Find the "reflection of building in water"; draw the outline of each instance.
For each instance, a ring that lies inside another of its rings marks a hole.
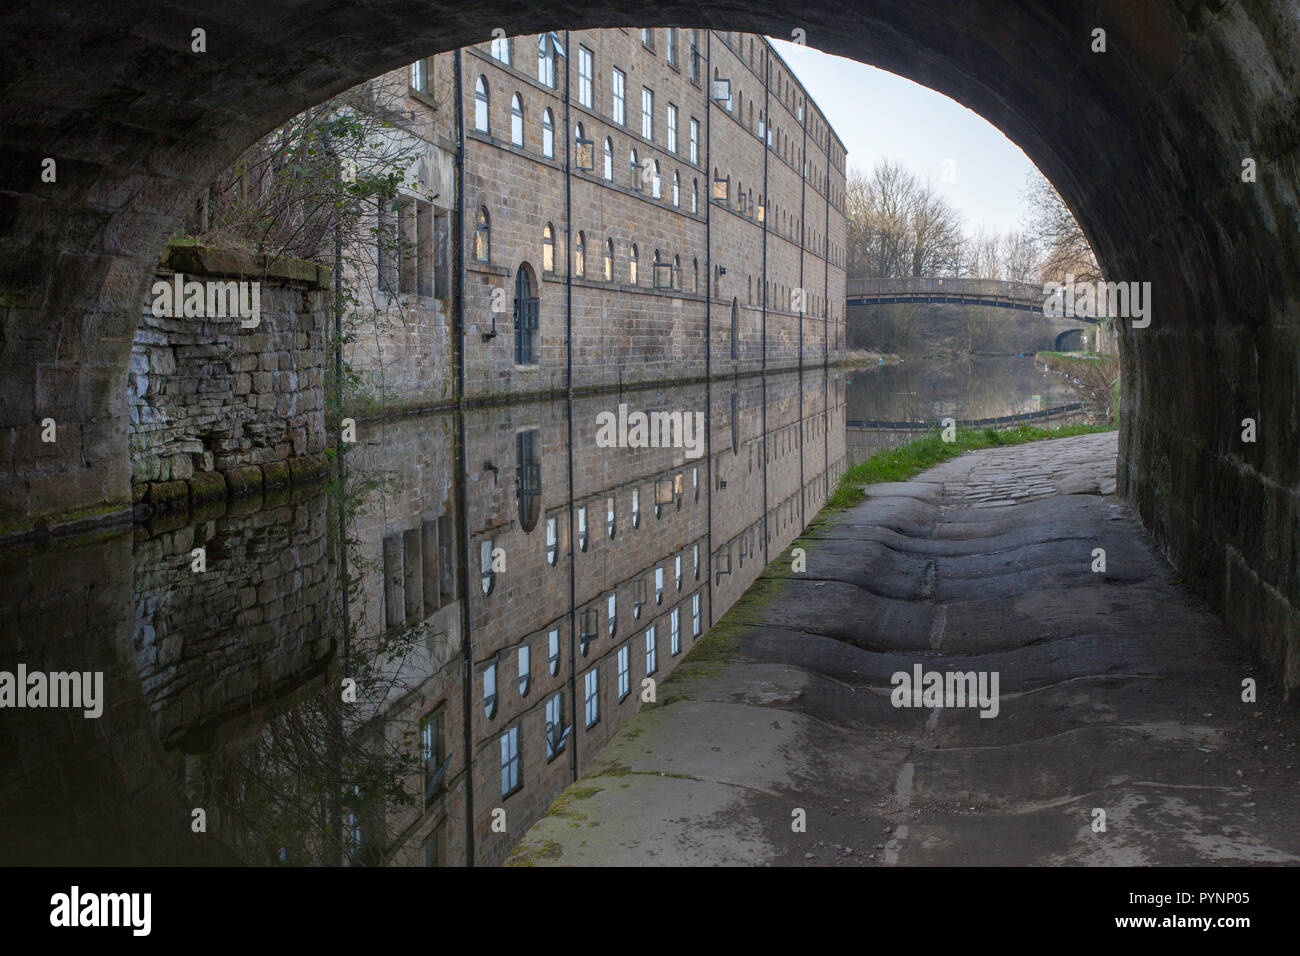
[[[356,860],[412,864],[497,863],[628,717],[642,707],[685,654],[816,512],[843,464],[843,386],[817,371],[793,375],[695,387],[585,397],[569,405],[559,402],[475,410],[464,414],[468,580],[454,541],[462,532],[455,483],[456,418],[452,415],[399,420],[370,427],[348,461],[353,481],[378,481],[354,528],[367,566],[354,616],[359,628],[407,635],[409,647],[373,730],[418,754],[419,768],[406,782],[416,799],[412,807],[370,804],[370,818],[357,824],[358,838],[374,847]],[[681,447],[601,448],[596,443],[597,415],[624,401],[646,411],[709,412],[710,452],[692,460]],[[460,618],[468,594],[468,620]]]

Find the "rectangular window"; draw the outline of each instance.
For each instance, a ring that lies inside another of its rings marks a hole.
[[[558,629],[551,629],[548,634],[548,663],[550,672],[553,677],[558,673],[560,662],[560,642]]]
[[[690,139],[689,143],[690,163],[698,165],[699,161],[699,122],[694,117],[690,121]]]
[[[679,608],[673,608],[670,615],[670,624],[671,654],[676,655],[681,652]]]
[[[486,667],[483,673],[483,688],[485,712],[489,718],[495,716],[497,703],[496,672],[496,666],[495,662]]]
[[[650,50],[654,50],[654,29],[644,28],[641,31],[641,39],[644,46]]]
[[[693,637],[698,637],[701,632],[701,606],[700,595],[697,593],[692,596],[692,617]]]
[[[670,103],[667,108],[667,147],[670,152],[677,153],[677,118],[678,114],[677,107]]]
[[[666,32],[667,60],[669,64],[674,67],[678,67],[677,46],[677,29],[669,27]]]
[[[612,71],[612,81],[611,85],[612,95],[612,114],[614,122],[620,125],[626,125],[625,85],[626,81],[625,73],[615,67]]]
[[[513,727],[506,731],[500,739],[501,757],[501,790],[502,796],[507,796],[519,788],[520,780],[519,727]]]
[[[410,85],[411,89],[427,94],[429,91],[429,72],[427,59],[423,59],[412,63],[410,77]]]
[[[538,49],[538,80],[547,87],[555,88],[555,49],[549,34],[543,34],[539,36]]]
[[[580,45],[578,52],[578,64],[579,74],[578,97],[580,104],[589,108],[593,107],[594,88],[593,53],[588,49]]]
[[[585,697],[584,702],[586,727],[590,728],[599,720],[598,675],[597,667],[593,666],[585,675],[584,683]]]
[[[645,650],[646,672],[647,676],[657,672],[657,663],[656,630],[654,626],[650,626],[645,633]]]
[[[642,94],[642,136],[648,140],[653,140],[653,93],[649,88],[643,87]]]
[[[518,665],[519,691],[521,696],[527,695],[529,689],[531,676],[530,661],[530,648],[526,644],[518,648],[517,661]]]
[[[630,646],[625,645],[618,650],[617,659],[618,676],[617,681],[618,699],[621,703],[628,695],[630,688]]]

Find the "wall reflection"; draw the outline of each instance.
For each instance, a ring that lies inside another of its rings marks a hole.
[[[488,865],[496,863],[650,693],[818,511],[844,463],[845,388],[841,372],[807,371],[363,423],[331,493],[177,517],[101,541],[5,555],[1,670],[25,663],[104,669],[110,700],[99,722],[57,711],[0,711],[5,766],[0,811],[26,834],[2,852],[12,862],[245,862],[270,865]],[[621,416],[627,427],[601,434],[601,422]],[[206,571],[192,570],[197,547],[206,554]],[[637,432],[635,412],[655,427]],[[706,434],[694,443],[696,412]]]

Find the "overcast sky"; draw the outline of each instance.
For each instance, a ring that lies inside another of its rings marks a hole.
[[[982,223],[986,231],[1002,233],[1018,228],[1025,212],[1021,196],[1033,164],[1023,152],[985,119],[946,96],[885,71],[781,40],[772,41],[822,110],[846,146],[849,169],[856,167],[868,173],[882,157],[899,162],[921,179],[929,179],[965,216],[967,232],[974,232]],[[955,181],[943,182],[944,160],[950,158],[955,161]]]

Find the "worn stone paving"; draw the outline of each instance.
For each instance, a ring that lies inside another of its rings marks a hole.
[[[807,573],[792,574],[783,555],[780,586],[745,625],[720,629],[659,688],[659,702],[628,721],[585,774],[523,839],[511,862],[556,865],[901,865],[1292,864],[1300,861],[1300,783],[1294,711],[1214,618],[1185,593],[1114,493],[1116,434],[1108,433],[968,453],[904,483],[869,486],[867,500],[834,518],[810,538]],[[988,693],[982,706],[894,707],[892,677],[919,664],[926,671],[998,675],[996,716]],[[1258,703],[1242,702],[1242,679],[1258,680]],[[1093,571],[1095,548],[1105,549],[1106,571]]]

